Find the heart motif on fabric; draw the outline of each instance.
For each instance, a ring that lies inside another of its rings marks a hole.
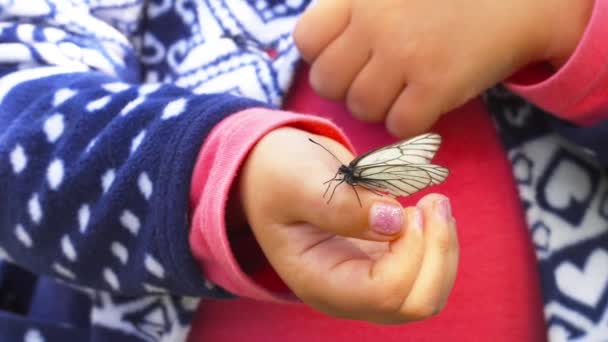
[[[557,286],[562,293],[573,299],[590,307],[595,307],[605,291],[608,289],[608,252],[602,249],[596,249],[588,257],[582,269],[570,262],[563,262],[556,269],[555,274],[557,282]]]
[[[586,203],[593,192],[590,176],[586,170],[570,160],[564,159],[558,164],[556,169],[552,170],[551,176],[545,189],[547,200],[551,207],[557,209],[566,209],[570,207],[573,202],[578,203]]]

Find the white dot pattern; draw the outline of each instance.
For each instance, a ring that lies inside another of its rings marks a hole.
[[[101,179],[102,188],[104,193],[106,193],[109,189],[114,181],[115,177],[115,171],[112,169],[106,171],[103,175]]]
[[[62,134],[65,127],[64,116],[60,114],[54,114],[45,121],[43,129],[47,137],[47,140],[51,143],[55,143]]]
[[[120,285],[119,280],[117,276],[114,271],[109,268],[105,268],[103,271],[103,278],[108,285],[115,291],[120,289]]]
[[[163,114],[161,118],[164,120],[179,116],[180,115],[185,111],[187,103],[187,100],[182,98],[183,99],[178,99],[171,102],[165,107]]]
[[[146,134],[145,130],[142,130],[132,141],[130,151],[132,153],[136,151],[143,141]]]
[[[89,143],[86,148],[85,150],[87,153],[90,152],[91,149],[95,146],[97,138],[93,138]]]
[[[76,277],[74,273],[69,269],[61,264],[57,262],[54,262],[52,266],[53,270],[59,275],[66,278],[73,280],[77,278]]]
[[[71,261],[73,262],[77,260],[77,253],[73,244],[69,236],[66,235],[65,234],[61,240],[61,245],[62,251],[66,258]]]
[[[79,229],[81,233],[85,233],[90,219],[90,209],[88,205],[87,204],[83,204],[80,208],[78,212],[78,217]]]
[[[114,241],[111,245],[111,251],[114,256],[124,265],[126,265],[128,261],[129,256],[128,249],[122,244],[120,242]]]
[[[115,82],[113,83],[109,83],[102,86],[106,91],[113,93],[117,93],[125,91],[129,89],[130,88],[129,84],[119,82]]]
[[[39,199],[38,194],[34,194],[28,202],[28,211],[31,219],[33,223],[38,224],[42,221],[43,214]]]
[[[86,109],[87,111],[92,112],[100,110],[104,108],[111,100],[111,96],[108,95],[93,101],[88,104],[87,103]]]
[[[139,92],[140,96],[146,96],[155,92],[159,90],[160,89],[162,84],[158,83],[148,83],[141,86],[140,85]]]
[[[143,172],[138,178],[138,187],[145,199],[149,200],[152,194],[153,189],[153,185],[147,173]]]
[[[33,243],[32,239],[30,235],[21,224],[18,224],[15,228],[15,235],[22,245],[28,248],[32,247]]]
[[[124,116],[128,114],[135,109],[140,105],[144,103],[145,99],[144,97],[138,97],[127,104],[120,113],[121,116]]]
[[[0,259],[12,262],[13,261],[12,257],[9,254],[4,248],[0,247]]]
[[[62,160],[56,159],[51,162],[47,171],[47,179],[49,186],[52,190],[57,190],[61,184],[63,180],[64,174],[64,166]]]
[[[45,342],[45,339],[39,330],[35,329],[28,329],[25,334],[23,341],[26,342]]]
[[[120,221],[123,227],[125,228],[134,235],[137,235],[141,226],[141,224],[139,218],[129,210],[124,210],[120,218]]]
[[[150,255],[146,255],[144,262],[147,271],[149,272],[156,277],[160,279],[164,278],[165,276],[165,272],[163,267],[155,258]]]
[[[76,91],[68,88],[64,88],[57,91],[54,95],[53,104],[54,106],[58,106],[60,105],[72,97],[77,93]]]
[[[17,145],[10,154],[10,160],[13,170],[14,174],[18,174],[20,173],[26,168],[28,160],[24,149],[21,145]]]

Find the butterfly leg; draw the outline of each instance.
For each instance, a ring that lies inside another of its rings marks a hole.
[[[340,172],[339,170],[334,176],[333,178],[323,183],[324,184],[330,183],[331,182],[337,179],[338,176]]]
[[[331,182],[334,181],[338,180],[338,178],[337,178],[340,172],[338,171],[334,176],[333,178],[323,183],[324,184],[328,184],[328,185],[323,195],[323,199],[326,196],[331,186]]]
[[[338,186],[342,184],[345,180],[346,179],[343,179],[339,181],[334,188],[330,197],[328,201],[327,200],[327,204],[329,204],[334,195],[336,190]]]
[[[325,191],[323,195],[323,197],[324,199],[327,194],[332,184],[330,182],[327,186]]]
[[[362,203],[359,196],[357,191],[355,187],[355,185],[351,184],[351,186],[355,193],[358,200],[358,202],[361,208],[362,208]]]

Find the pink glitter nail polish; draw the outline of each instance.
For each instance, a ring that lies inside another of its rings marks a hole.
[[[370,221],[372,229],[376,232],[385,235],[393,235],[399,232],[401,229],[403,218],[402,208],[398,206],[390,205],[384,203],[374,204],[371,210],[371,219]]]

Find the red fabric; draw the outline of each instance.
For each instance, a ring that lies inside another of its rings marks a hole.
[[[333,319],[300,304],[278,304],[239,298],[231,301],[203,300],[200,305],[189,338],[191,342],[214,341],[406,341],[541,341],[546,340],[540,288],[535,259],[506,156],[490,119],[479,101],[474,101],[443,117],[433,130],[443,135],[444,143],[435,160],[439,164],[449,166],[451,174],[446,183],[403,200],[404,205],[412,205],[423,195],[431,191],[444,193],[450,197],[457,222],[461,247],[460,267],[455,286],[446,309],[435,318],[421,322],[397,326],[383,326],[359,322]],[[287,109],[299,112],[314,113],[333,120],[344,129],[359,152],[393,142],[382,125],[371,125],[355,121],[341,105],[327,102],[317,97],[308,85],[306,73],[301,73],[295,83],[291,98],[286,103]],[[235,248],[236,242],[231,246],[237,250],[236,257],[241,258],[243,267],[258,283],[281,288],[273,273],[260,258],[260,263],[253,265],[249,256],[240,254],[243,250]]]

